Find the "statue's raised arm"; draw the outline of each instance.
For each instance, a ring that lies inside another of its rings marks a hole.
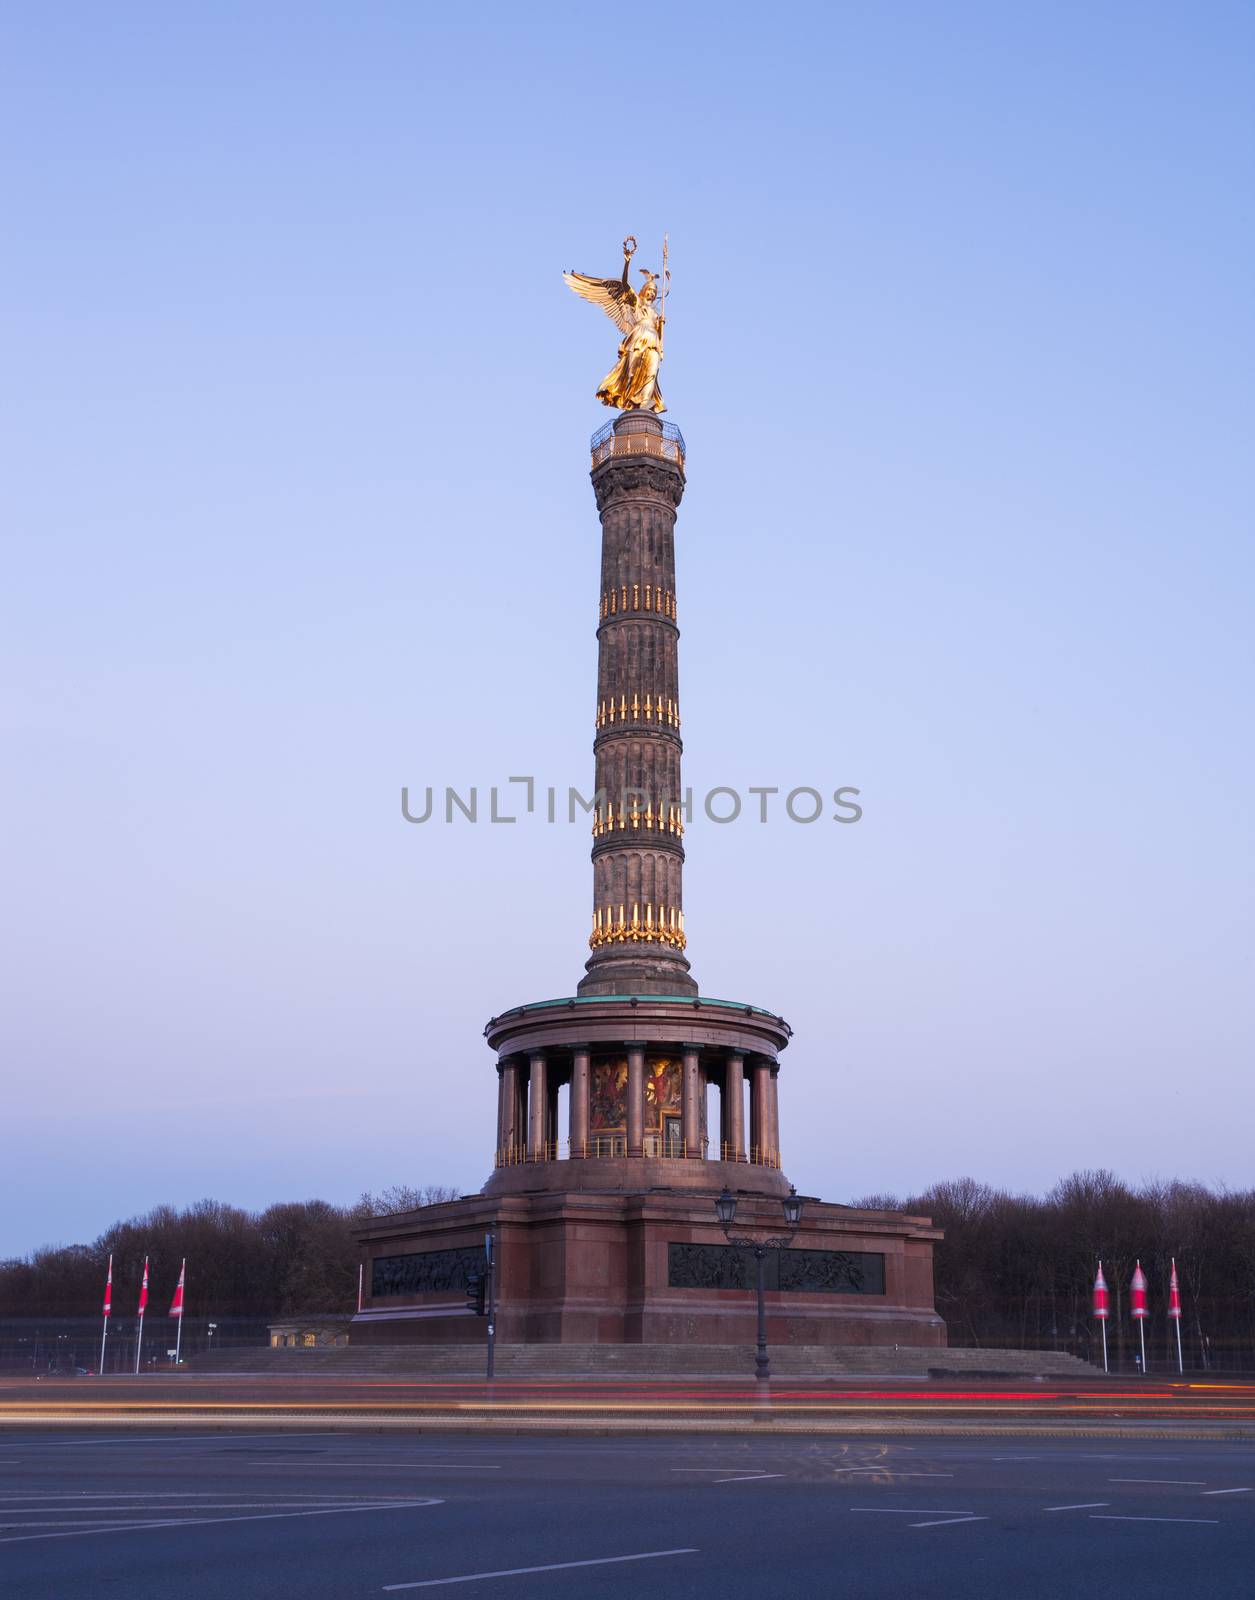
[[[587,301],[601,307],[615,323],[622,335],[618,362],[596,391],[603,404],[622,410],[639,409],[660,412],[665,410],[658,384],[658,370],[662,357],[662,321],[657,308],[657,274],[639,268],[646,280],[639,290],[633,290],[629,280],[630,260],[637,246],[631,235],[624,242],[624,265],[620,279],[602,279],[571,271],[562,275],[569,287]]]

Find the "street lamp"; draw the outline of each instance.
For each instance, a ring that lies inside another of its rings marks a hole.
[[[765,1281],[764,1263],[770,1252],[787,1248],[800,1222],[803,1203],[793,1186],[782,1203],[788,1235],[768,1237],[760,1240],[744,1235],[733,1235],[731,1231],[735,1221],[738,1201],[726,1187],[714,1202],[718,1220],[729,1243],[752,1254],[756,1264],[757,1318],[757,1344],[755,1362],[755,1376],[760,1383],[770,1380],[770,1367],[766,1336]]]
[[[218,1324],[214,1322],[209,1322],[207,1326],[207,1354],[212,1355],[212,1341],[214,1334],[217,1330]]]

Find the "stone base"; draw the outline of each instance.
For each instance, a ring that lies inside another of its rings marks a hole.
[[[485,1337],[485,1321],[467,1310],[464,1278],[491,1227],[498,1240],[496,1335],[501,1344],[625,1344],[746,1345],[755,1339],[756,1313],[752,1260],[748,1261],[747,1287],[687,1287],[676,1281],[699,1281],[711,1262],[729,1259],[683,1249],[691,1245],[727,1247],[712,1204],[725,1175],[722,1164],[710,1163],[714,1187],[703,1191],[665,1187],[632,1191],[545,1191],[483,1194],[376,1220],[359,1234],[367,1264],[362,1308],[351,1323],[351,1344],[480,1343]],[[779,1268],[807,1286],[767,1291],[768,1336],[771,1346],[946,1346],[946,1331],[933,1306],[932,1248],[939,1234],[927,1220],[895,1213],[862,1211],[807,1198],[801,1223]],[[876,1257],[883,1257],[883,1293],[815,1289],[806,1272],[832,1275],[834,1257],[801,1257],[800,1252],[850,1252],[872,1257],[871,1263],[836,1263],[838,1270],[879,1288]],[[785,1233],[779,1199],[741,1192],[735,1230],[758,1236]],[[384,1293],[389,1281],[410,1284],[399,1293]],[[374,1266],[385,1258],[402,1258],[396,1266]]]

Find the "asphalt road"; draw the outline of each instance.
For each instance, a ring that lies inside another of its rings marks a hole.
[[[383,1600],[386,1595],[482,1595],[487,1600],[650,1596],[652,1600],[785,1600],[792,1596],[839,1600],[1069,1600],[1206,1596],[1210,1600],[1249,1600],[1255,1592],[1255,1444],[1158,1440],[725,1438],[682,1434],[656,1438],[545,1438],[301,1432],[77,1431],[27,1427],[0,1433],[0,1593],[8,1600],[96,1600],[102,1596],[171,1600]]]

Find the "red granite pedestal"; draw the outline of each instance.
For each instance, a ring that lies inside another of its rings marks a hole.
[[[485,1322],[465,1309],[464,1273],[481,1263],[485,1230],[493,1229],[497,1242],[497,1338],[505,1343],[749,1344],[756,1335],[752,1261],[744,1264],[744,1288],[701,1287],[693,1277],[716,1277],[730,1265],[713,1204],[716,1191],[658,1186],[641,1192],[548,1190],[476,1196],[374,1221],[364,1239],[366,1266],[363,1308],[352,1323],[352,1344],[482,1342]],[[924,1218],[859,1210],[807,1199],[783,1269],[805,1283],[797,1268],[820,1260],[829,1287],[768,1290],[768,1337],[772,1344],[945,1346],[945,1325],[933,1310],[932,1247],[939,1235]],[[736,1230],[784,1234],[780,1202],[776,1198],[741,1192]],[[715,1255],[685,1249],[693,1245],[715,1247]]]

